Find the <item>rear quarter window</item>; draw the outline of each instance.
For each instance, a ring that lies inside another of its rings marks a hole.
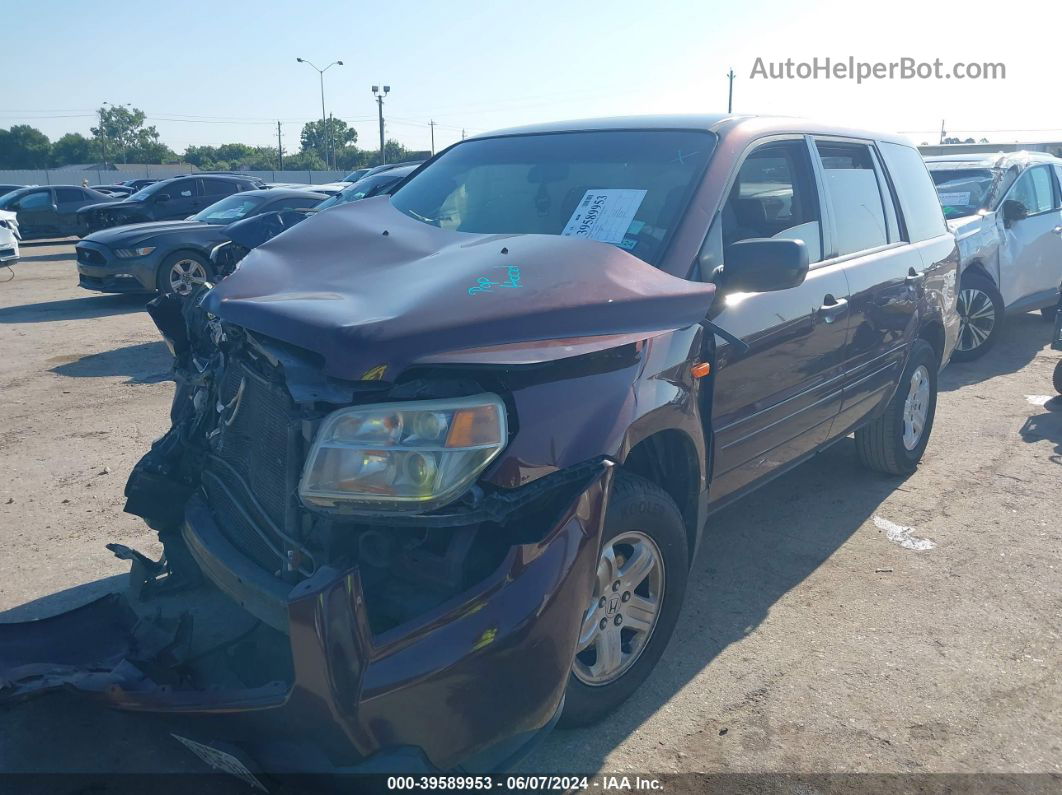
[[[878,146],[893,183],[903,215],[909,241],[917,242],[939,236],[947,231],[942,208],[933,182],[924,161],[918,151],[912,147],[888,142],[879,142]]]

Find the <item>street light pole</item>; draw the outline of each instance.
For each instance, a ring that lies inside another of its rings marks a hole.
[[[382,94],[379,85],[372,85],[372,91],[378,104],[380,152],[381,164],[386,163],[384,123],[383,112],[384,97],[390,92],[390,86],[386,85],[382,86]]]
[[[338,60],[329,64],[322,69],[317,67],[312,62],[297,56],[297,62],[307,64],[319,72],[321,101],[322,123],[321,127],[322,145],[325,153],[326,166],[328,159],[328,152],[329,148],[328,144],[330,128],[327,119],[325,108],[325,100],[323,78],[323,74],[333,66],[337,65],[342,66],[343,62]],[[332,165],[334,168],[336,157],[335,149],[333,141],[332,150]]]

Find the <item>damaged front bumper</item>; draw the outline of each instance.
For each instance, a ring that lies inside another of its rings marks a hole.
[[[189,499],[181,535],[207,580],[190,592],[160,593],[143,602],[113,595],[50,619],[0,626],[0,703],[59,688],[78,691],[114,708],[167,715],[176,732],[202,742],[234,744],[264,768],[291,771],[343,770],[385,772],[462,769],[477,772],[501,769],[530,741],[553,725],[561,708],[587,594],[591,591],[611,472],[604,461],[554,516],[551,526],[532,543],[515,544],[488,578],[414,619],[375,634],[371,628],[359,567],[341,571],[325,566],[290,589],[251,564],[223,536],[200,497]],[[251,666],[252,676],[241,675],[240,666],[273,654],[282,663]]]

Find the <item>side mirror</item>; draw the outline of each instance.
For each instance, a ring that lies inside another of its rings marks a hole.
[[[160,193],[155,196],[155,201],[161,203],[168,202],[171,198],[169,194],[165,193]]]
[[[1019,201],[1011,199],[1007,199],[1002,204],[1002,213],[1004,225],[1008,227],[1013,223],[1028,217],[1028,212],[1025,206]]]
[[[787,289],[802,284],[809,270],[809,257],[806,244],[801,240],[766,238],[753,238],[734,243],[726,248],[722,273],[722,285],[729,290],[744,292],[763,292]]]

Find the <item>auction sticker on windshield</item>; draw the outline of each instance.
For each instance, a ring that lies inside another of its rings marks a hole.
[[[560,235],[576,237],[614,244],[621,243],[646,194],[647,190],[631,189],[588,189]]]
[[[943,192],[938,194],[939,201],[943,205],[968,206],[970,203],[971,192]]]

